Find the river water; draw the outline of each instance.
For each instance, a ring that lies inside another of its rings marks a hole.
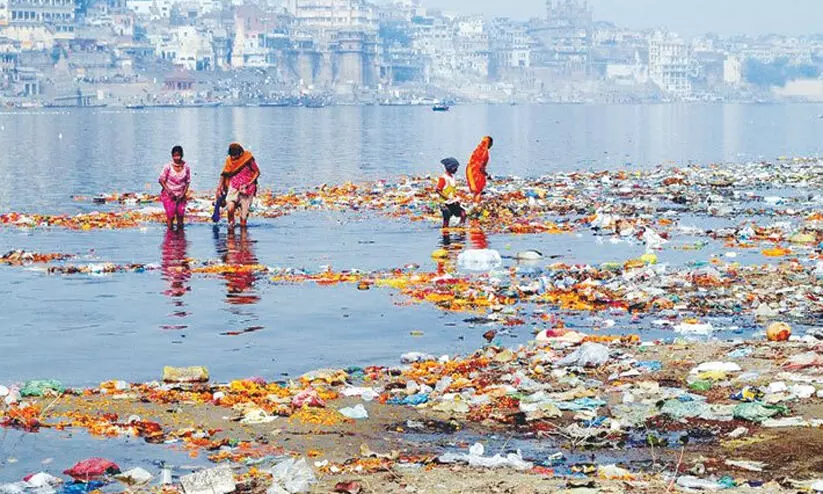
[[[448,113],[434,113],[427,108],[393,107],[158,109],[138,111],[88,110],[0,113],[0,168],[5,179],[0,183],[0,212],[72,213],[99,207],[71,197],[117,191],[156,191],[156,177],[173,144],[182,144],[194,172],[193,189],[211,190],[228,143],[237,139],[254,152],[263,171],[262,185],[277,192],[319,185],[440,172],[439,159],[453,155],[464,163],[481,135],[495,136],[490,173],[501,175],[535,176],[559,170],[626,167],[639,168],[671,163],[704,163],[819,154],[823,148],[823,105],[697,105],[614,106],[554,105],[546,106],[456,106]],[[97,277],[51,277],[28,271],[0,269],[2,375],[4,381],[52,376],[74,385],[92,385],[109,378],[144,380],[157,377],[163,365],[207,364],[218,379],[297,372],[318,367],[393,361],[406,349],[450,353],[477,347],[461,319],[422,305],[396,310],[390,292],[357,292],[348,287],[280,287],[252,283],[237,297],[237,282],[198,278],[169,281],[158,272]],[[0,250],[22,249],[85,255],[90,259],[120,263],[157,263],[175,258],[215,259],[227,255],[275,267],[389,269],[410,263],[431,264],[429,254],[442,241],[437,226],[346,214],[305,213],[274,220],[255,219],[245,237],[199,224],[191,225],[182,237],[168,235],[160,224],[137,230],[76,232],[0,230]],[[593,262],[638,254],[640,247],[611,247],[607,255],[583,237],[530,236],[490,238],[492,248],[534,248],[572,261]],[[258,328],[240,338],[222,334]],[[426,333],[422,338],[409,335],[418,329]]]
[[[548,106],[459,106],[444,114],[425,108],[393,107],[157,109],[134,111],[99,109],[0,113],[0,172],[0,212],[75,213],[100,206],[73,200],[71,196],[130,191],[157,191],[156,178],[173,145],[182,144],[194,173],[193,189],[212,190],[229,142],[237,140],[254,152],[263,171],[262,185],[276,192],[354,181],[440,172],[439,159],[455,155],[463,164],[482,135],[495,137],[490,172],[497,175],[535,176],[561,170],[618,168],[639,169],[665,164],[710,163],[820,154],[823,149],[823,105],[679,105],[625,106],[552,105]],[[206,365],[217,381],[259,375],[271,380],[322,367],[395,363],[403,352],[464,353],[480,347],[484,330],[464,322],[465,316],[444,313],[429,305],[398,306],[391,290],[356,291],[353,287],[275,286],[262,280],[169,275],[169,270],[101,276],[54,277],[32,270],[0,267],[0,383],[53,377],[73,386],[95,385],[107,379],[142,381],[160,378],[163,365]],[[282,267],[388,269],[415,263],[431,269],[430,253],[443,242],[437,225],[405,222],[354,214],[302,213],[274,220],[253,219],[246,235],[202,224],[189,225],[183,234],[168,234],[162,225],[119,231],[88,231],[0,229],[0,250],[20,249],[78,254],[87,259],[123,263],[158,263],[167,267],[185,257],[200,259],[225,258]],[[504,251],[531,247],[569,262],[598,262],[640,255],[641,245],[600,248],[587,236],[489,237],[490,246]],[[512,334],[512,344],[532,338],[530,331]]]

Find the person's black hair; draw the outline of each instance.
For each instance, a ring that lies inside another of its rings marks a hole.
[[[234,158],[238,157],[242,155],[244,151],[243,147],[239,144],[235,143],[233,143],[229,146],[228,150],[228,154]]]
[[[490,136],[488,136],[489,143],[488,148],[491,149],[493,147],[494,141],[492,137]]]
[[[447,171],[454,173],[459,167],[459,161],[452,157],[441,160],[441,164],[443,164]]]
[[[172,149],[171,151],[171,155],[174,156],[175,154],[179,154],[182,158],[184,155],[183,147],[179,145],[175,145]]]

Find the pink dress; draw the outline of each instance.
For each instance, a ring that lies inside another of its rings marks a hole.
[[[184,216],[186,207],[186,199],[183,194],[191,182],[191,172],[188,164],[184,163],[183,168],[180,172],[176,171],[172,162],[168,162],[164,167],[158,179],[165,180],[166,185],[165,189],[161,192],[161,199],[168,219],[170,219],[176,216]],[[178,201],[173,200],[169,194],[169,192],[180,198]]]
[[[258,170],[256,163],[252,158],[250,163],[242,168],[239,172],[230,178],[229,183],[230,189],[234,189],[238,193],[243,195],[252,196],[256,195],[256,184],[251,179]],[[230,190],[229,195],[232,195]]]

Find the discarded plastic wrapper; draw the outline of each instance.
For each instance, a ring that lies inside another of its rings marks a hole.
[[[443,463],[454,463],[461,462],[473,467],[490,468],[512,468],[518,470],[527,470],[532,468],[533,464],[524,460],[520,452],[508,454],[504,457],[498,454],[492,457],[483,457],[485,448],[479,443],[475,443],[470,449],[468,454],[447,453],[439,457],[438,460]]]
[[[273,467],[265,471],[273,476],[275,484],[282,490],[290,494],[308,492],[316,481],[315,474],[304,458],[297,460],[293,458],[289,458],[278,463]]]
[[[609,349],[603,344],[587,342],[582,344],[579,348],[569,355],[557,362],[558,366],[566,367],[571,366],[597,367],[606,363],[609,358]]]
[[[231,469],[228,465],[223,465],[218,467],[197,472],[180,477],[180,481],[186,494],[227,494],[236,490],[236,485],[233,473]]]
[[[142,468],[137,467],[115,476],[116,479],[129,485],[140,485],[145,484],[151,481],[154,477],[149,472]]]
[[[169,383],[197,383],[208,382],[209,378],[208,370],[204,367],[200,366],[184,368],[179,368],[167,366],[163,370],[163,381]]]
[[[30,396],[38,397],[63,393],[65,389],[59,381],[52,379],[48,380],[34,380],[26,382],[23,388],[20,389],[20,395],[24,397],[32,397]]]
[[[357,404],[356,406],[343,408],[339,410],[340,413],[348,418],[361,420],[368,418],[368,412],[362,404]]]
[[[490,271],[502,266],[502,259],[498,251],[490,249],[470,249],[459,254],[458,259],[458,268],[473,271]]]

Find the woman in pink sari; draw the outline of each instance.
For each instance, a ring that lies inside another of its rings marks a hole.
[[[173,229],[174,221],[176,217],[178,229],[182,229],[184,220],[188,193],[191,181],[191,172],[189,166],[183,159],[183,148],[180,146],[174,146],[172,150],[172,161],[164,166],[159,178],[159,182],[162,188],[161,196],[161,200],[166,213],[168,229]]]

